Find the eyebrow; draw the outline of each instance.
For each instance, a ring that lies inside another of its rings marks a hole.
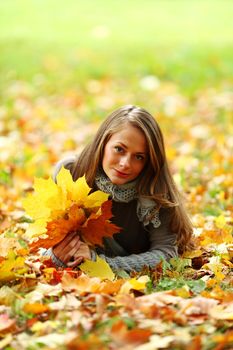
[[[127,145],[126,145],[123,143],[119,141],[116,142],[125,148],[128,149]],[[140,155],[145,155],[148,153],[146,152],[135,152],[135,154]]]

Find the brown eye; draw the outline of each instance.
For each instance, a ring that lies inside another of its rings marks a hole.
[[[134,157],[138,160],[139,160],[143,161],[145,158],[145,157],[141,155],[137,155]]]
[[[123,152],[123,148],[119,146],[115,146],[114,148],[117,153],[119,153]]]

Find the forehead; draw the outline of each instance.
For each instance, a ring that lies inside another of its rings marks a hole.
[[[123,143],[125,146],[130,147],[134,146],[135,149],[135,147],[139,149],[138,152],[145,152],[147,148],[147,143],[146,138],[142,130],[141,130],[137,127],[128,123],[123,125],[122,126],[119,130],[114,133],[113,133],[108,142],[114,142]]]

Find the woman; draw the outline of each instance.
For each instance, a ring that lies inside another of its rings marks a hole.
[[[104,247],[96,247],[95,251],[90,249],[79,237],[75,232],[69,233],[65,239],[47,252],[58,266],[68,266],[75,267],[84,259],[90,259],[95,260],[97,254],[108,262],[113,269],[123,269],[127,271],[139,270],[145,265],[153,267],[163,259],[168,260],[187,249],[191,246],[192,226],[182,204],[181,198],[168,167],[165,151],[163,136],[159,126],[156,121],[147,111],[142,108],[130,105],[117,109],[102,123],[92,142],[85,147],[79,156],[59,162],[55,170],[55,178],[62,165],[69,169],[74,180],[85,174],[88,185],[95,190],[99,189],[109,194],[112,201],[113,222],[122,229],[112,237],[104,239]]]

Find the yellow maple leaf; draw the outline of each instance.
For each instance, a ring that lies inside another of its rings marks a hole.
[[[51,213],[51,209],[46,206],[40,197],[33,194],[31,194],[26,198],[22,200],[23,207],[28,215],[34,220],[40,219],[43,218],[49,218],[49,217]]]
[[[111,268],[106,261],[97,256],[97,257],[96,261],[87,260],[79,266],[80,269],[89,276],[92,277],[97,277],[101,279],[102,280],[107,279],[112,281],[115,277],[115,275],[112,270]]]
[[[71,202],[65,195],[59,187],[55,184],[51,178],[45,179],[35,178],[34,185],[34,193],[30,195],[22,201],[23,206],[27,213],[31,218],[35,220],[40,219],[47,219],[47,222],[51,218],[55,217],[61,212],[67,209]]]
[[[72,177],[69,171],[67,171],[63,166],[59,172],[56,177],[57,185],[57,186],[61,188],[61,189],[65,194],[73,192],[74,184]]]
[[[97,190],[89,195],[86,199],[84,203],[86,207],[90,208],[95,207],[100,207],[104,202],[108,200],[108,197],[109,195],[101,191]]]
[[[74,182],[71,175],[69,171],[63,167],[62,168],[57,176],[57,184],[68,198],[79,205],[84,206],[88,208],[97,207],[101,206],[102,203],[108,199],[108,194],[101,191],[96,191],[90,194],[91,189],[86,182],[85,176],[79,178]]]

